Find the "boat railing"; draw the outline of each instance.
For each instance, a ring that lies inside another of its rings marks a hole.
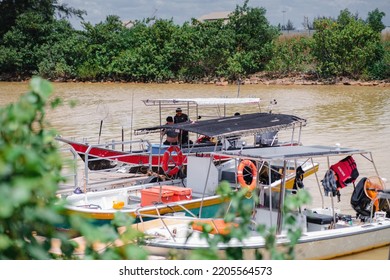
[[[153,221],[153,228],[158,228],[156,223],[160,224],[172,240],[176,242],[176,237],[179,235],[177,226],[185,224],[189,228],[193,223],[206,224],[211,224],[217,230],[219,226],[215,222],[222,219],[214,218],[200,218],[193,213],[181,204],[177,203],[169,203],[171,208],[177,206],[183,210],[175,212],[171,215],[162,215],[159,210],[158,205],[159,204],[155,205],[155,214],[150,214],[150,211],[141,207],[135,210],[136,216],[140,222],[136,226],[139,231],[146,232],[150,228],[147,224],[148,222]]]
[[[84,153],[80,152],[79,153],[89,157],[91,156],[91,150],[94,148],[98,148],[109,149],[113,151],[121,152],[123,154],[117,154],[110,156],[109,155],[105,156],[95,156],[101,159],[116,161],[120,161],[120,159],[130,155],[137,154],[142,155],[140,154],[148,155],[150,160],[148,161],[151,167],[152,150],[152,146],[150,141],[141,139],[140,140],[118,141],[112,140],[112,143],[96,144],[90,144],[86,142],[84,143],[88,148]],[[139,144],[141,148],[135,151],[132,147],[136,144]],[[129,150],[125,150],[124,147],[127,145],[131,146]],[[118,144],[122,149],[117,149]],[[91,160],[93,159],[88,159]]]
[[[111,160],[115,162],[120,162],[122,158],[136,154],[139,155],[145,155],[149,158],[147,166],[150,171],[152,168],[152,148],[151,143],[147,140],[132,140],[130,141],[126,141],[116,142],[112,144],[112,149],[115,149],[115,145],[119,145],[123,147],[125,145],[131,145],[138,143],[142,145],[146,145],[146,150],[134,151],[130,150],[130,151],[123,152],[123,154],[111,156],[91,156],[91,152],[93,148],[107,147],[107,144],[98,144],[88,145],[88,147],[84,154],[84,174],[85,184],[87,187],[95,184],[90,182],[89,174],[94,173],[101,173],[103,170],[89,170],[89,163],[94,161],[103,160]],[[120,171],[118,172],[126,173],[126,169],[122,166],[116,166],[116,167],[105,169],[104,175],[109,173]],[[110,180],[105,180],[104,184],[109,183],[109,181],[118,183],[118,178],[112,179]],[[126,178],[125,181],[129,181]],[[99,181],[98,184],[102,184]]]
[[[182,204],[173,202],[169,204],[169,208],[173,209],[174,207],[178,207],[182,209],[182,211],[177,211],[170,215],[161,215],[159,208],[159,204],[155,204],[155,214],[150,214],[150,211],[142,207],[136,209],[135,211],[136,217],[141,221],[137,224],[137,228],[139,231],[142,226],[142,231],[146,231],[147,227],[145,222],[151,220],[155,220],[161,223],[163,227],[174,241],[176,236],[175,229],[168,226],[173,222],[183,223],[188,223],[193,222],[199,219],[198,217],[184,206]],[[168,220],[172,222],[167,222]]]
[[[178,207],[182,209],[184,211],[175,211],[173,212],[173,216],[166,216],[168,215],[163,216],[160,214],[159,207],[157,207],[161,204],[156,204],[154,205],[157,215],[155,214],[150,214],[148,210],[143,207],[140,207],[135,210],[136,216],[140,218],[140,220],[143,220],[143,218],[164,218],[177,217],[181,217],[179,216],[175,216],[175,213],[180,213],[180,215],[182,215],[186,213],[191,217],[198,218],[197,216],[183,205],[181,203],[173,202],[169,202],[168,207],[173,209],[174,207]]]
[[[77,154],[77,153],[73,148],[69,147],[60,147],[59,152],[62,154],[66,154],[70,151],[71,158],[67,161],[63,161],[62,176],[65,180],[65,182],[61,184],[60,183],[59,190],[56,192],[59,194],[69,192],[70,190],[73,191],[78,181]]]
[[[106,144],[90,144],[84,153],[77,152],[72,146],[65,148],[60,146],[60,151],[63,153],[70,152],[71,157],[64,161],[67,167],[63,173],[63,177],[68,178],[73,178],[70,180],[66,180],[66,182],[60,186],[59,194],[65,194],[78,189],[84,192],[89,191],[93,191],[127,185],[131,184],[135,184],[142,179],[146,178],[145,174],[130,173],[128,169],[132,166],[128,164],[119,164],[120,158],[134,154],[136,152],[124,152],[124,154],[112,156],[101,156],[91,155],[92,148],[96,148],[107,147]],[[151,167],[152,153],[150,142],[146,140],[135,140],[131,141],[125,141],[118,143],[121,145],[131,145],[135,143],[139,143],[148,147],[143,151],[136,151],[137,155],[144,155],[148,156],[149,160],[146,166],[150,171]],[[89,168],[91,162],[98,161],[101,160],[105,160],[117,162],[118,164],[111,168],[93,170]],[[78,165],[77,156],[81,154],[84,155],[84,162],[83,166]],[[82,183],[78,182],[82,176]],[[79,174],[83,172],[83,175]]]

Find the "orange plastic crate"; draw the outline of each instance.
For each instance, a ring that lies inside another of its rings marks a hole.
[[[149,188],[147,189],[142,189],[141,192],[141,207],[145,206],[164,203],[172,202],[173,200],[174,192],[169,190],[164,190],[162,189],[160,193],[160,188]]]
[[[188,188],[181,187],[175,186],[161,186],[161,189],[165,191],[171,191],[173,192],[173,196],[172,201],[177,201],[188,200],[192,199],[192,189]],[[160,189],[160,187],[153,187],[153,189]]]

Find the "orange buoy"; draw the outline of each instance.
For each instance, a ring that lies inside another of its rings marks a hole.
[[[181,149],[177,146],[170,146],[164,153],[162,160],[162,168],[165,173],[169,176],[172,176],[178,173],[184,161],[183,153],[182,153]],[[172,154],[176,152],[176,160],[172,161],[175,163],[175,167],[171,169],[169,167],[169,162],[171,161],[169,160],[173,158]]]
[[[256,188],[257,182],[257,170],[256,166],[252,161],[248,160],[242,160],[239,165],[238,168],[237,173],[238,173],[237,177],[238,181],[241,186],[242,187],[247,189],[251,192]],[[244,180],[244,176],[243,172],[246,167],[250,168],[252,176],[252,180],[251,180],[250,184],[246,184],[248,183]]]

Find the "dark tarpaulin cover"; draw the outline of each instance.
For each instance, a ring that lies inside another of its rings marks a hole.
[[[306,120],[293,115],[266,113],[255,113],[251,114],[245,114],[223,118],[206,120],[189,123],[183,123],[168,125],[156,126],[147,128],[143,128],[135,130],[135,134],[138,135],[156,132],[163,128],[172,128],[184,130],[208,136],[210,137],[244,135],[250,135],[274,131],[278,131],[282,129],[286,129],[295,125],[299,124],[303,126],[306,125]]]

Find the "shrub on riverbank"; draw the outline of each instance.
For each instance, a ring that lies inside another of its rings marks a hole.
[[[104,243],[108,244],[120,239],[124,244],[141,235],[133,230],[128,230],[126,234],[119,234],[118,226],[129,226],[133,222],[119,213],[112,226],[108,225],[98,227],[90,224],[85,218],[75,215],[64,215],[64,209],[56,194],[60,182],[66,180],[61,176],[62,158],[54,139],[56,132],[48,127],[45,110],[47,104],[56,107],[60,101],[56,99],[49,104],[48,100],[52,91],[52,85],[48,82],[35,76],[30,83],[31,91],[22,96],[19,101],[4,108],[0,108],[0,260],[74,259],[80,257],[86,259],[145,259],[147,255],[144,250],[132,244],[125,248],[113,247],[106,248],[105,252],[99,252],[98,244]],[[83,256],[80,256],[80,244],[71,239],[73,231],[58,231],[58,225],[67,224],[76,232],[84,238]]]
[[[233,82],[250,77],[256,73],[266,71],[269,77],[280,78],[296,74],[330,80],[340,77],[357,80],[388,80],[390,76],[390,50],[388,37],[380,37],[384,13],[376,10],[370,13],[365,21],[352,14],[347,10],[341,11],[338,19],[322,18],[315,20],[314,24],[317,29],[312,36],[287,37],[280,35],[278,29],[270,25],[266,17],[266,9],[249,7],[246,1],[242,7],[238,6],[231,15],[228,24],[222,21],[204,22],[193,20],[180,26],[174,24],[172,20],[154,19],[147,19],[137,22],[130,28],[125,27],[117,16],[108,16],[106,21],[95,25],[84,23],[84,30],[80,31],[73,29],[66,19],[56,20],[53,12],[49,20],[37,12],[20,14],[14,24],[0,39],[0,80],[22,80],[38,74],[51,80],[66,81],[74,81],[175,82],[194,82],[224,79]]]

